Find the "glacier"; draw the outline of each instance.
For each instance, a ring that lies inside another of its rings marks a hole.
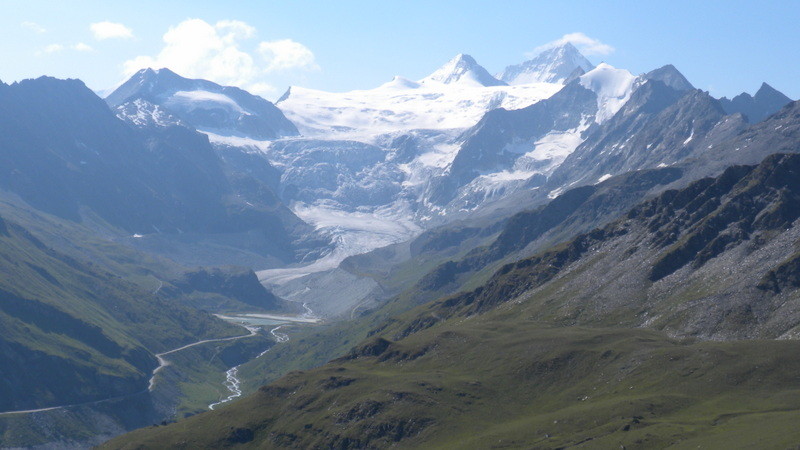
[[[328,314],[346,313],[343,305],[325,307],[308,290],[310,285],[335,286],[343,292],[358,292],[348,302],[361,302],[376,286],[363,280],[350,280],[349,274],[331,275],[345,258],[408,240],[429,228],[478,209],[522,189],[537,189],[535,180],[545,179],[582,144],[593,127],[609,119],[624,105],[637,85],[637,76],[603,63],[596,67],[567,47],[548,50],[532,64],[522,64],[511,81],[495,78],[468,55],[460,54],[426,77],[416,81],[399,76],[376,88],[346,92],[330,92],[293,86],[274,104],[300,133],[280,136],[263,136],[240,127],[220,129],[210,126],[197,126],[221,154],[240,152],[265,158],[280,174],[277,195],[295,214],[333,242],[335,246],[292,267],[256,270],[260,280],[286,298],[305,302]],[[174,82],[158,91],[158,99],[166,110],[176,110],[191,118],[194,111],[218,111],[235,124],[252,112],[226,89],[197,82]],[[533,134],[516,134],[532,125],[521,122],[484,123],[490,112],[504,110],[513,114],[545,100],[551,101],[532,117],[551,117],[557,122]],[[454,170],[457,158],[463,167],[465,147],[476,131],[486,127],[496,127],[480,145],[473,177],[462,179],[464,167]],[[129,119],[167,124],[182,119],[159,115],[157,106],[134,102]],[[443,187],[452,193],[436,197]],[[573,86],[566,93],[564,81]]]

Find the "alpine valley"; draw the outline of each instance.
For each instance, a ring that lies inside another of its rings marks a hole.
[[[144,68],[102,98],[79,81],[44,77],[0,86],[0,447],[49,448],[433,448],[787,448],[800,444],[800,137],[800,105],[764,82],[754,94],[715,98],[668,64],[640,74],[587,59],[573,44],[563,42],[493,75],[470,55],[460,53],[419,81],[397,76],[372,89],[333,93],[293,85],[274,103],[239,88],[182,76],[168,68]]]

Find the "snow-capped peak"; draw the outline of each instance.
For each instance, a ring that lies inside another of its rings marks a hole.
[[[241,135],[262,139],[271,139],[282,136],[293,136],[298,134],[296,127],[270,102],[236,87],[222,86],[209,80],[185,78],[166,68],[155,70],[148,68],[139,71],[105,98],[106,103],[115,108],[140,99],[147,103],[133,104],[121,110],[129,116],[143,117],[149,114],[150,108],[146,105],[158,105],[158,112],[176,117],[200,131],[206,131],[222,135]],[[137,119],[140,123],[144,119]]]
[[[420,80],[420,83],[428,85],[433,84],[456,84],[470,86],[504,86],[506,83],[495,78],[484,68],[476,62],[474,58],[469,55],[463,54],[459,54],[430,75]]]
[[[105,98],[106,102],[112,106],[117,106],[131,99],[135,96],[138,97],[146,96],[170,90],[176,90],[187,89],[187,86],[201,83],[214,84],[203,80],[191,80],[184,78],[167,68],[156,69],[148,68],[140,70],[119,86]]]
[[[624,69],[618,69],[606,63],[602,63],[579,78],[579,82],[583,87],[592,91],[597,95],[598,107],[598,111],[594,121],[601,123],[610,118],[627,102],[633,89],[634,83],[637,78],[628,71]]]
[[[564,83],[574,71],[578,68],[588,72],[594,67],[571,43],[565,44],[542,51],[537,57],[519,64],[508,66],[502,73],[498,74],[497,78],[511,85],[517,85],[538,82]]]

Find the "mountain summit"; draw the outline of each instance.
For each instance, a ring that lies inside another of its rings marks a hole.
[[[272,139],[283,136],[293,136],[298,134],[296,127],[271,102],[236,87],[220,85],[206,80],[185,78],[166,68],[155,70],[148,68],[139,71],[104,99],[112,108],[116,108],[123,118],[132,123],[139,123],[141,117],[152,116],[156,105],[159,112],[173,116],[198,129],[225,135],[241,135],[259,139]]]
[[[421,80],[420,83],[425,84],[439,83],[446,84],[455,84],[471,86],[504,86],[506,83],[495,78],[483,67],[476,62],[474,58],[469,55],[463,54],[459,54],[427,77]]]
[[[727,114],[732,114],[738,112],[744,114],[750,123],[756,123],[761,121],[781,108],[792,101],[789,97],[778,91],[768,84],[764,82],[754,96],[747,93],[740,94],[729,100],[725,96],[719,100]]]
[[[525,84],[539,82],[564,83],[576,69],[581,68],[586,73],[595,67],[569,42],[563,45],[545,50],[534,58],[520,64],[508,66],[502,73],[498,74],[497,78],[511,85]]]
[[[688,81],[682,73],[675,68],[672,64],[668,64],[645,74],[640,78],[647,80],[658,80],[662,82],[666,85],[677,91],[686,91],[693,90],[694,86]]]

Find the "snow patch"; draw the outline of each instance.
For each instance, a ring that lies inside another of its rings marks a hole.
[[[689,136],[683,143],[684,146],[688,144],[692,141],[694,134],[694,129],[693,127]]]
[[[602,182],[607,180],[613,176],[610,174],[605,174],[598,178],[596,185],[597,184],[602,183]]]
[[[136,99],[132,102],[118,106],[116,116],[120,119],[138,127],[154,126],[165,127],[174,124],[180,124],[179,120],[163,110],[160,106],[141,99]]]
[[[555,160],[559,164],[577,148],[584,140],[582,134],[589,126],[588,120],[583,120],[580,126],[574,129],[562,132],[555,131],[549,133],[534,143],[534,150],[526,154],[527,157],[538,160]]]
[[[178,91],[165,101],[166,106],[175,105],[179,105],[189,110],[198,109],[207,109],[223,107],[244,115],[251,115],[231,98],[223,94],[202,90],[195,90],[193,91]]]
[[[595,68],[580,77],[580,84],[584,87],[595,92],[598,98],[598,112],[595,119],[596,123],[602,123],[614,116],[629,99],[631,94],[636,77],[626,70],[622,69],[617,69],[605,63],[601,63]]]
[[[455,158],[461,146],[457,144],[444,144],[442,145],[435,146],[433,150],[420,155],[417,159],[423,166],[430,167],[434,167],[443,169],[449,166]]]
[[[379,87],[379,89],[415,89],[420,88],[421,84],[417,82],[408,79],[400,76],[395,76],[391,81],[384,84]]]
[[[550,199],[554,199],[560,195],[564,190],[564,188],[557,188],[548,193],[548,198]]]

